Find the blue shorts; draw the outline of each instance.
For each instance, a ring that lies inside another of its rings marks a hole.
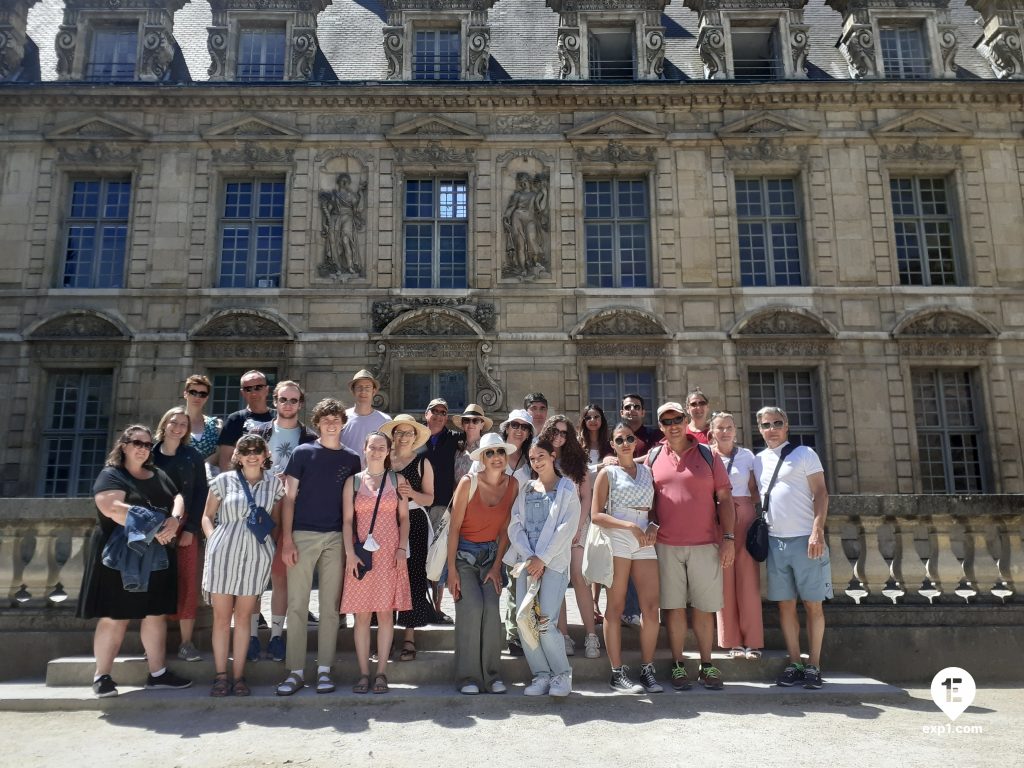
[[[767,563],[767,577],[768,581],[767,596],[768,600],[778,602],[798,599],[811,602],[819,602],[833,597],[829,551],[826,545],[822,557],[814,560],[810,559],[807,554],[809,536],[783,538],[770,536]]]

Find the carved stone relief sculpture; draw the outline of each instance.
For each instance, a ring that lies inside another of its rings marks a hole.
[[[14,0],[0,5],[0,81],[9,78],[21,68],[27,36],[27,10],[39,0]]]
[[[506,184],[512,178],[512,187],[508,194],[502,217],[506,256],[502,271],[503,276],[527,280],[550,277],[549,170],[533,157],[521,156],[512,160],[507,167]]]
[[[481,26],[469,28],[467,36],[467,70],[466,74],[468,79],[485,79],[488,73],[490,57],[489,49],[490,37],[490,28]]]
[[[142,61],[140,75],[141,79],[163,80],[167,76],[169,67],[174,57],[174,49],[172,37],[169,30],[162,26],[146,26],[143,40]]]
[[[337,174],[334,178],[334,188],[319,192],[318,198],[321,215],[321,234],[323,238],[323,256],[317,270],[320,276],[344,280],[365,274],[360,245],[361,232],[365,231],[365,218],[367,182],[360,174],[354,179],[352,174],[346,171]]]
[[[852,13],[845,19],[837,46],[847,62],[851,77],[858,79],[873,77],[878,73],[876,58],[876,54],[873,30],[866,12],[860,11]]]
[[[662,76],[664,69],[665,43],[665,28],[658,23],[660,20],[659,15],[651,14],[655,17],[653,23],[644,25],[643,38],[644,64],[642,72],[642,76],[647,79],[658,79]]]
[[[557,42],[557,50],[560,64],[559,77],[565,80],[575,80],[581,78],[581,34],[578,26],[561,26],[558,31]]]
[[[56,69],[60,79],[69,79],[72,75],[73,66],[78,34],[78,29],[76,25],[65,25],[60,25],[55,41],[57,61]]]
[[[227,26],[211,26],[207,28],[208,32],[207,45],[211,60],[208,70],[208,76],[213,79],[222,79],[226,77],[226,62],[229,31]]]
[[[806,63],[809,47],[809,25],[791,23],[789,27],[790,35],[790,48],[792,60],[792,75],[797,78],[807,78]]]
[[[724,30],[720,23],[715,24],[706,22],[707,13],[702,20],[697,43],[697,47],[703,63],[705,78],[709,80],[726,79],[728,75],[726,64],[726,50]]]
[[[313,66],[318,45],[315,28],[294,28],[292,35],[292,67],[293,77],[300,80],[309,79],[313,71]]]
[[[387,62],[387,80],[398,80],[403,78],[404,34],[404,26],[385,26],[383,30],[383,43],[384,51]]]
[[[1010,0],[969,0],[968,5],[977,10],[981,14],[984,24],[982,34],[974,46],[979,53],[987,59],[995,75],[1001,79],[1024,79],[1024,50],[1021,45],[1024,40],[1024,8]]]

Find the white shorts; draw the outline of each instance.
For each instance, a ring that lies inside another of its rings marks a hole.
[[[611,543],[613,557],[634,560],[657,560],[657,554],[653,545],[641,547],[634,534],[629,530],[610,528],[603,528]]]

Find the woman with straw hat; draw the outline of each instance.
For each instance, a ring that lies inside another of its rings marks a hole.
[[[415,629],[437,621],[430,594],[429,582],[426,577],[426,561],[428,546],[432,538],[431,526],[426,511],[431,505],[434,495],[434,477],[432,465],[425,455],[417,455],[417,451],[430,437],[430,430],[411,416],[402,413],[383,425],[378,431],[392,439],[391,467],[398,475],[398,494],[409,502],[409,549],[408,570],[412,602],[411,610],[399,611],[396,624],[405,628],[399,661],[411,661],[416,658]]]
[[[482,408],[476,404],[468,404],[461,416],[452,416],[451,420],[453,424],[464,432],[466,436],[464,450],[461,454],[456,456],[455,469],[455,479],[456,483],[471,470],[473,462],[469,455],[478,447],[482,435],[490,431],[493,425],[493,420],[487,417]]]

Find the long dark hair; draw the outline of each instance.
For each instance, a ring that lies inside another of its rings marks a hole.
[[[379,431],[368,433],[364,440],[363,452],[364,456],[370,438],[377,436],[384,438],[386,442],[387,452],[384,461],[384,467],[385,471],[391,470],[391,457],[392,441],[389,436]]]
[[[535,443],[546,440],[552,443],[559,430],[555,426],[560,423],[564,423],[568,429],[563,446],[558,451],[558,463],[561,473],[580,486],[586,478],[588,456],[578,441],[572,425],[565,415],[558,414],[550,417],[545,423]]]
[[[538,448],[546,451],[554,457],[555,449],[552,439],[542,435],[535,440],[529,447],[529,449]],[[553,461],[553,469],[557,477],[562,477],[562,472],[560,472],[557,464]],[[535,478],[539,477],[538,473],[534,469],[531,461],[530,465],[531,477]]]
[[[597,403],[589,403],[581,413],[577,428],[577,435],[582,448],[586,451],[596,448],[599,452],[599,458],[603,458],[613,453],[609,443],[611,435],[606,415],[602,408]],[[597,434],[597,444],[592,446],[589,442],[590,433],[587,427],[587,412],[594,410],[600,415],[600,424]]]

